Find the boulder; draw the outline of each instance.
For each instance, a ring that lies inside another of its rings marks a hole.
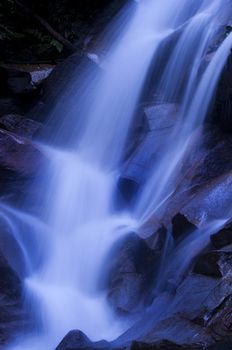
[[[24,316],[22,305],[22,286],[20,281],[15,271],[11,268],[0,251],[0,273],[1,277],[0,282],[0,346],[3,346],[8,341],[13,338],[14,335],[22,329]]]
[[[232,311],[231,313],[232,307],[232,294],[226,298],[225,299],[215,311],[211,315],[207,321],[206,326],[208,330],[212,335],[215,340],[219,341],[226,337],[231,336],[232,334]]]
[[[1,129],[0,130],[0,170],[8,170],[12,171],[16,173],[20,176],[27,177],[32,177],[37,174],[44,159],[41,153],[37,147],[33,143],[27,139]]]
[[[78,330],[73,330],[68,333],[56,348],[56,350],[82,350],[80,349],[87,350],[102,349],[106,350],[110,347],[108,342],[104,341],[97,342],[95,343],[90,340],[84,333]]]
[[[164,340],[162,341],[161,341],[153,343],[133,342],[131,347],[130,350],[203,350],[203,347],[199,344],[185,344],[180,345],[170,341]]]
[[[159,264],[160,254],[149,247],[146,242],[135,234],[129,234],[128,236],[117,243],[110,255],[111,257],[111,262],[109,270],[109,275],[107,283],[108,297],[109,302],[116,311],[118,313],[122,315],[128,315],[136,312],[150,299],[152,292],[152,288],[154,281],[156,272]]]
[[[225,337],[224,339],[217,342],[206,348],[208,349],[205,350],[231,350],[232,348],[232,337]]]
[[[1,128],[14,133],[20,136],[25,137],[31,137],[42,128],[42,124],[33,120],[17,114],[6,114],[0,118],[0,126]]]
[[[144,117],[142,132],[143,136],[139,141],[122,169],[121,177],[124,179],[129,179],[140,185],[144,183],[151,168],[154,163],[159,157],[163,147],[165,146],[166,137],[174,126],[178,119],[178,106],[171,104],[158,104],[147,106],[144,110],[145,119]]]
[[[193,271],[195,273],[204,275],[216,278],[220,278],[228,274],[232,274],[232,252],[226,251],[212,251],[204,254],[197,258],[197,262],[195,264]]]
[[[232,53],[228,58],[227,63],[224,68],[220,78],[215,96],[215,102],[212,110],[210,116],[213,121],[218,124],[221,129],[228,131],[232,131],[232,122],[231,118],[232,108]]]
[[[0,116],[11,113],[23,113],[27,111],[34,103],[37,99],[39,91],[32,83],[31,73],[22,70],[11,68],[7,66],[0,66]]]
[[[220,249],[227,246],[232,244],[232,227],[229,225],[218,232],[212,235],[211,236],[210,238],[213,245],[216,249]]]
[[[178,240],[187,236],[186,235],[193,232],[197,227],[190,222],[185,216],[180,213],[176,214],[172,220],[172,234],[174,239],[177,240]]]

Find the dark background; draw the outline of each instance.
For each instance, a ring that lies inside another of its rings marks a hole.
[[[66,40],[72,44],[79,50],[86,50],[86,41],[88,41],[88,46],[115,14],[126,0],[30,0],[0,0],[0,63],[20,63],[47,62],[56,61],[66,57],[70,54],[70,50],[52,35],[38,20],[38,16],[48,24]]]

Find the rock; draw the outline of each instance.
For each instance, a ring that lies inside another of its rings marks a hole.
[[[203,347],[199,344],[191,344],[193,345],[187,344],[186,345],[184,344],[181,345],[165,340],[162,341],[154,343],[150,343],[134,342],[132,343],[131,350],[203,350]]]
[[[127,315],[138,311],[143,303],[144,304],[151,294],[158,262],[160,257],[160,255],[150,248],[148,246],[144,240],[140,238],[135,234],[130,234],[118,243],[111,253],[111,265],[109,269],[108,286],[108,299],[113,308],[121,315]]]
[[[220,306],[231,294],[232,282],[232,278],[229,276],[219,280],[215,287],[209,291],[209,293],[203,302],[203,303],[205,310],[204,317],[204,321],[206,321],[210,318],[212,314],[215,314]]]
[[[15,134],[0,129],[0,170],[8,170],[12,171],[16,173],[20,176],[28,177],[32,177],[37,174],[44,159],[39,149],[35,147],[32,142]]]
[[[45,79],[47,79],[52,72],[54,68],[55,67],[48,67],[46,68],[41,69],[37,70],[34,70],[30,71],[31,78],[32,82],[34,85],[38,85],[42,83]]]
[[[231,213],[231,209],[230,202],[231,204],[232,186],[232,171],[231,171],[205,184],[198,187],[192,188],[188,195],[191,200],[181,209],[181,213],[191,222],[197,226],[200,226],[205,223],[215,220],[219,220],[223,217],[230,217]],[[193,195],[191,198],[191,192]]]
[[[19,279],[15,272],[14,272],[8,264],[6,260],[0,252],[0,273],[1,277],[0,284],[0,293],[1,295],[5,295],[10,298],[16,300],[20,298],[21,294],[21,284]]]
[[[227,297],[215,311],[207,321],[206,325],[208,330],[210,331],[214,339],[218,341],[224,338],[224,337],[231,336],[232,334],[232,311],[231,313],[232,307],[232,293],[231,295]]]
[[[27,137],[32,137],[42,126],[42,124],[31,119],[23,117],[23,116],[16,114],[7,114],[0,118],[0,127],[6,130],[14,133],[20,136]]]
[[[168,318],[159,321],[151,328],[149,332],[142,337],[139,341],[146,343],[153,343],[160,342],[164,340],[168,341],[175,344],[175,346],[183,346],[188,349],[187,346],[191,349],[198,344],[204,346],[206,346],[212,343],[212,339],[210,335],[200,326],[184,318],[179,315],[175,315]],[[170,346],[170,350],[172,349]]]
[[[162,105],[153,105],[149,107],[145,108],[145,113],[147,121],[148,126],[148,130],[147,132],[138,145],[125,164],[122,170],[121,177],[124,179],[129,179],[140,185],[144,183],[148,175],[149,171],[154,163],[159,157],[161,153],[162,149],[165,145],[167,135],[170,134],[170,129],[174,126],[178,119],[178,112],[177,114],[178,107],[175,105],[164,104]]]
[[[14,271],[0,252],[0,273],[1,277],[0,282],[0,330],[0,346],[4,344],[8,341],[13,338],[16,333],[22,330],[24,317],[22,305],[22,286],[20,281],[18,277]]]
[[[26,94],[32,90],[33,88],[31,84],[31,77],[30,73],[17,70],[10,70],[9,68],[8,73],[8,75],[7,84],[9,92],[16,95],[19,94]]]
[[[172,220],[172,234],[174,239],[177,240],[182,239],[180,238],[186,237],[186,235],[193,232],[197,227],[190,222],[188,220],[185,216],[180,213],[176,214]]]
[[[85,75],[85,86],[91,86],[91,82],[88,76],[88,69],[92,69],[97,72],[101,70],[98,65],[91,60],[81,54],[78,51],[58,64],[52,71],[44,82],[42,88],[41,97],[38,104],[29,111],[29,114],[33,119],[44,122],[46,116],[46,121],[50,121],[51,129],[57,125],[57,116],[59,113],[60,118],[65,117],[67,113],[70,113],[70,106],[67,107],[67,99],[70,99],[72,94],[70,91],[75,88],[75,98],[77,93],[81,88],[83,91],[83,86],[73,86],[73,81],[74,77]],[[59,120],[59,123],[67,121]],[[79,115],[76,111],[74,115]],[[52,111],[52,117],[50,114]]]
[[[2,116],[9,113],[19,113],[21,110],[21,105],[17,98],[9,97],[0,97],[0,116]]]
[[[109,349],[109,343],[105,341],[96,342],[96,343],[92,342],[83,332],[77,330],[73,330],[68,333],[57,347],[56,350],[77,350],[81,349],[88,350],[101,349],[105,349],[105,350]]]
[[[145,108],[145,113],[148,123],[149,129],[150,131],[154,130],[169,129],[175,126],[176,123],[178,118],[178,105],[176,104],[158,104],[156,105],[152,105]]]
[[[221,129],[228,131],[232,131],[231,127],[232,125],[231,121],[232,105],[232,82],[231,84],[232,78],[232,53],[228,58],[226,66],[224,68],[219,81],[216,93],[214,106],[210,116],[213,121],[218,124]]]
[[[232,337],[225,337],[223,340],[219,341],[212,345],[206,348],[208,349],[205,350],[231,350],[232,348]]]
[[[201,317],[204,315],[207,309],[204,303],[206,299],[210,294],[217,287],[218,283],[216,279],[209,277],[193,274],[191,274],[184,279],[177,289],[175,297],[173,301],[172,308],[172,312],[180,314],[185,318],[192,321]]]
[[[228,245],[232,244],[232,228],[229,226],[230,227],[226,227],[218,232],[212,235],[211,236],[210,238],[213,245],[216,249],[220,249]]]
[[[0,69],[1,76],[0,81],[0,86],[1,86],[0,90],[2,93],[2,95],[17,95],[26,94],[31,91],[33,87],[31,84],[31,77],[30,73],[23,71],[1,66]]]
[[[232,273],[232,252],[222,251],[212,251],[202,255],[198,258],[193,270],[194,273],[200,274],[216,278],[220,278],[230,273]]]

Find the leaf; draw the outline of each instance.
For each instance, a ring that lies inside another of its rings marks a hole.
[[[54,39],[52,39],[50,43],[52,47],[53,45],[57,50],[59,53],[62,52],[63,48],[63,45],[58,41]]]

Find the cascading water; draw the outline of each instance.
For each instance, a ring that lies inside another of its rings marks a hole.
[[[91,88],[85,85],[80,93],[81,82],[73,80],[61,102],[67,105],[59,112],[60,102],[54,110],[58,121],[63,110],[73,110],[64,117],[70,118],[67,124],[73,130],[65,129],[66,122],[55,133],[55,138],[63,133],[69,147],[64,150],[47,145],[40,146],[49,160],[48,179],[43,185],[46,193],[39,220],[8,207],[1,207],[5,217],[11,222],[20,223],[20,231],[12,226],[12,233],[22,249],[24,264],[26,265],[24,273],[26,306],[30,310],[35,321],[35,328],[26,341],[19,340],[14,349],[53,349],[64,335],[71,329],[80,329],[94,340],[115,338],[129,326],[116,321],[107,304],[105,293],[99,286],[98,282],[104,271],[105,259],[113,244],[125,233],[137,230],[140,223],[151,216],[156,209],[175,188],[177,168],[185,152],[189,138],[195,127],[202,123],[218,79],[232,44],[232,36],[228,37],[219,48],[211,62],[207,65],[203,61],[227,17],[230,8],[227,0],[141,0],[131,8],[127,7],[127,23],[123,23],[113,45],[101,65],[102,71],[95,73],[90,70],[81,79],[91,80]],[[150,172],[148,181],[139,196],[133,213],[115,210],[115,193],[125,144],[150,66],[155,60],[161,46],[177,32],[174,44],[167,65],[163,64],[160,81],[157,85],[163,103],[177,98],[179,106],[179,119],[166,141],[172,147],[163,147],[159,161]],[[179,79],[182,72],[184,76],[181,83]],[[217,21],[220,13],[221,22]]]

